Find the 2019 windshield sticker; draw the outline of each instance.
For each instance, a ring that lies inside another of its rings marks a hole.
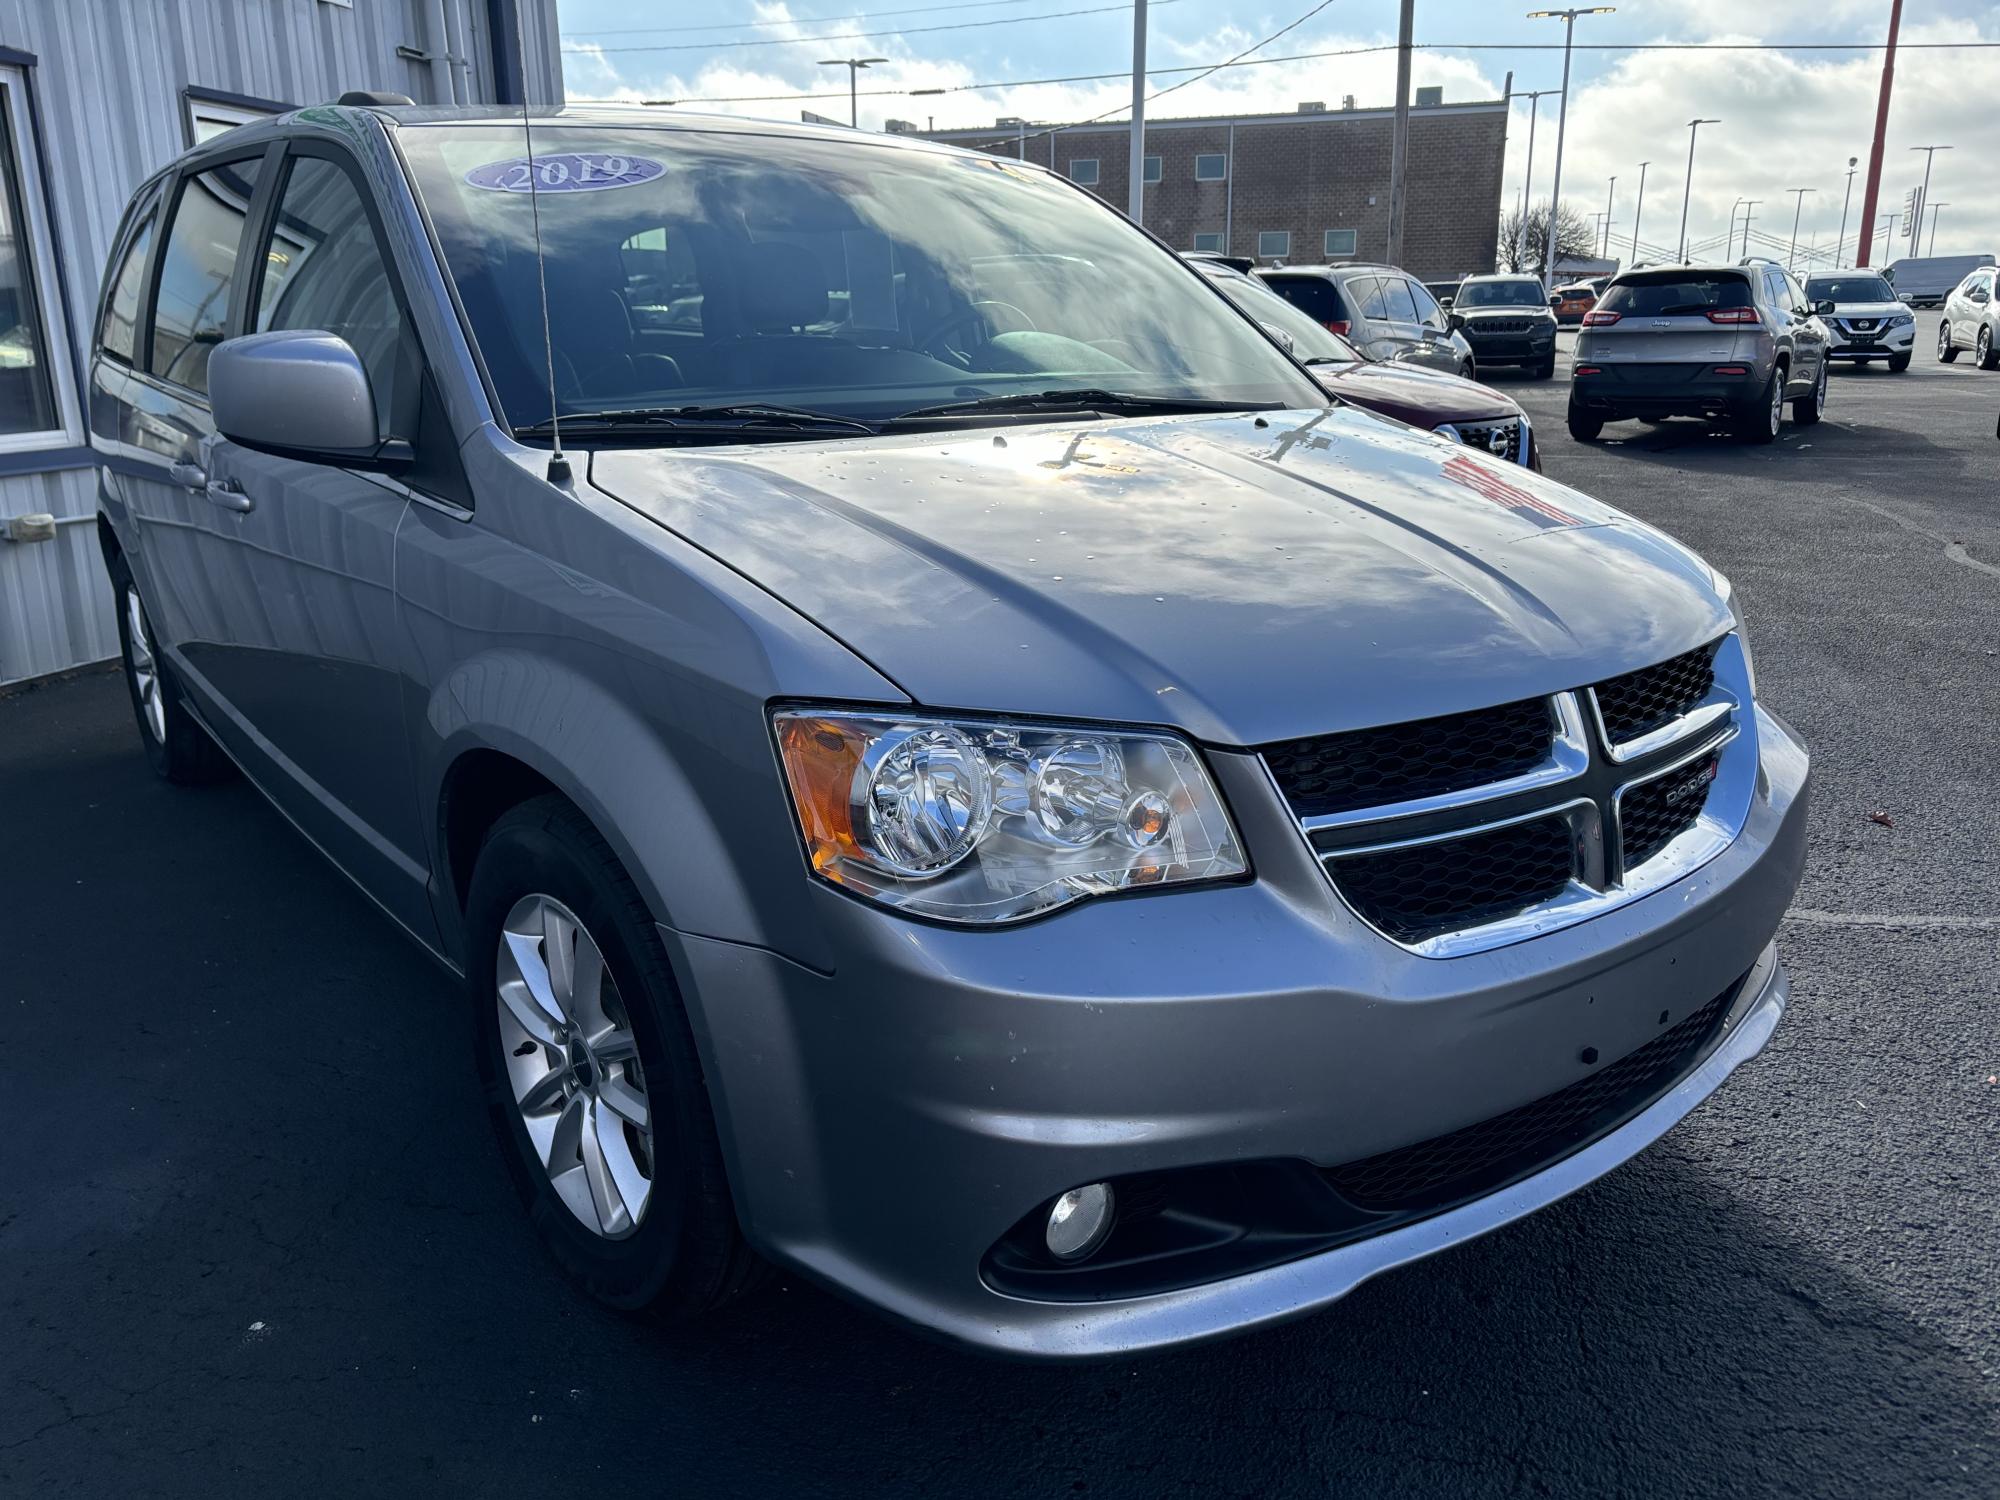
[[[620,153],[578,152],[534,156],[532,166],[526,157],[491,162],[466,172],[463,180],[470,186],[489,191],[526,194],[532,188],[540,193],[601,191],[641,185],[663,176],[667,166],[659,160]]]

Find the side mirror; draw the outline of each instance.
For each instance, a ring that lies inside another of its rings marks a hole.
[[[1559,309],[1565,299],[1558,295],[1551,295],[1548,299],[1548,304],[1551,310]]]
[[[1454,311],[1448,317],[1448,327],[1451,332],[1457,332],[1465,326],[1466,320],[1462,315]]]
[[[1821,299],[1812,304],[1813,313],[1820,316],[1830,316],[1835,313],[1836,305],[1832,299]]]
[[[1260,321],[1259,325],[1263,331],[1289,353],[1296,353],[1296,341],[1289,332],[1271,323]]]
[[[1449,294],[1439,299],[1439,303],[1442,308],[1448,311],[1453,307],[1455,298]]]
[[[406,468],[413,461],[407,442],[384,439],[378,427],[372,382],[353,347],[337,336],[319,331],[280,331],[228,339],[214,349],[208,364],[209,399],[216,428],[226,438],[258,451],[308,462],[384,471]]]

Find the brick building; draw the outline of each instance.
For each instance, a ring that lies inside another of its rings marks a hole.
[[[1145,225],[1176,249],[1212,250],[1297,264],[1382,259],[1387,250],[1392,109],[1325,109],[1315,102],[1288,113],[1147,120]],[[1421,103],[1411,109],[1404,266],[1424,279],[1440,279],[1494,268],[1507,119],[1504,100],[1470,103]],[[927,138],[1008,156],[1019,154],[1063,173],[1122,210],[1127,204],[1129,125],[1119,122],[1053,126],[1007,119],[992,128],[922,132]]]

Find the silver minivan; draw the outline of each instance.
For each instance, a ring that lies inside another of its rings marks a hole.
[[[210,140],[139,187],[115,241],[88,374],[101,525],[140,743],[170,782],[243,774],[463,987],[469,1049],[508,1174],[557,1264],[607,1305],[686,1319],[744,1290],[766,1259],[945,1338],[1026,1357],[1116,1356],[1269,1325],[1568,1195],[1656,1141],[1773,1035],[1788,989],[1773,942],[1804,860],[1807,754],[1756,696],[1748,637],[1729,581],[1670,537],[1501,456],[1340,403],[1195,269],[1082,189],[1043,168],[903,137],[621,108],[512,113],[364,105],[314,107]],[[305,1003],[162,970],[162,994],[197,985],[205,1009]]]

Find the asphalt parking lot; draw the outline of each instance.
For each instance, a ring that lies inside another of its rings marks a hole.
[[[1767,1053],[1643,1158],[1543,1215],[1366,1287],[1325,1315],[1258,1337],[1147,1361],[1056,1371],[995,1363],[924,1343],[808,1285],[786,1279],[699,1332],[673,1335],[582,1302],[539,1250],[486,1132],[455,990],[245,786],[176,792],[150,777],[118,677],[100,671],[0,700],[0,893],[6,1125],[0,1143],[0,1494],[1137,1495],[1985,1496],[2000,1493],[2000,711],[2000,377],[1921,355],[1910,373],[1837,372],[1826,422],[1750,449],[1687,422],[1618,426],[1587,448],[1562,430],[1563,382],[1501,381],[1532,410],[1550,474],[1668,528],[1732,576],[1746,604],[1764,698],[1802,730],[1818,758],[1810,869],[1782,944],[1796,980],[1792,1007]]]

